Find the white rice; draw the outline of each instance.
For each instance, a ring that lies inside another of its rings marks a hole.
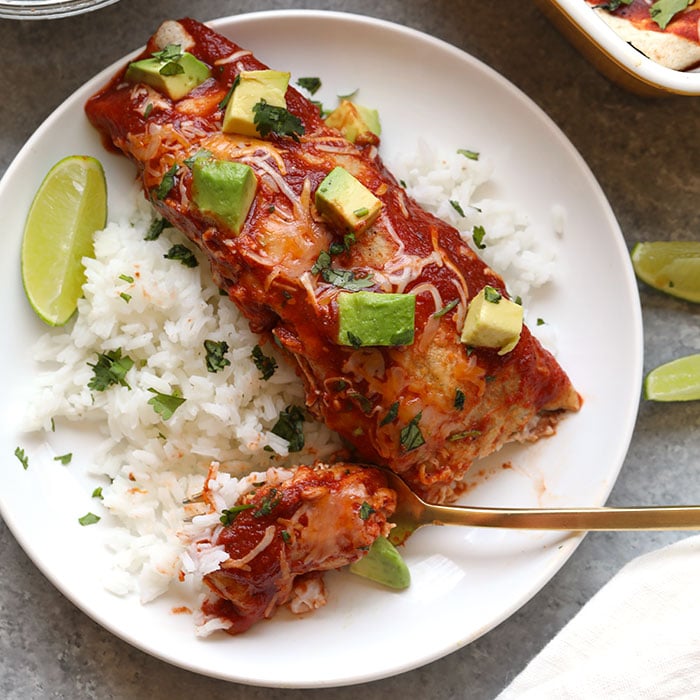
[[[278,368],[270,379],[264,382],[250,355],[258,340],[242,316],[214,285],[206,262],[198,252],[199,267],[189,268],[164,256],[175,242],[194,248],[175,229],[166,229],[156,241],[143,240],[154,213],[136,189],[134,210],[111,222],[95,239],[95,258],[86,260],[87,280],[77,316],[67,328],[46,333],[33,349],[41,370],[36,376],[36,393],[27,413],[26,430],[48,431],[66,421],[90,425],[103,439],[89,462],[97,483],[104,483],[102,504],[111,517],[101,523],[106,546],[113,552],[111,569],[104,576],[105,586],[118,596],[136,592],[146,602],[168,590],[182,572],[197,582],[205,572],[215,569],[225,555],[214,547],[194,547],[184,534],[192,526],[200,533],[218,526],[218,513],[196,518],[193,526],[184,524],[183,498],[201,489],[211,462],[221,463],[217,508],[231,507],[245,483],[229,476],[329,458],[340,445],[339,438],[321,424],[305,422],[306,449],[289,457],[287,441],[270,432],[280,413],[289,405],[303,406],[303,387],[293,371],[277,356]],[[544,232],[532,225],[527,215],[504,202],[478,196],[493,174],[486,159],[472,160],[460,154],[440,155],[423,143],[416,152],[393,163],[393,169],[406,184],[408,190],[424,207],[456,226],[471,245],[473,226],[484,226],[487,246],[478,253],[505,278],[511,294],[527,299],[531,291],[549,281],[555,260],[555,230]],[[119,349],[135,362],[125,378],[129,386],[112,386],[103,392],[88,389],[98,354]],[[203,344],[206,339],[228,342],[230,365],[216,373],[207,372]],[[149,403],[154,391],[186,398],[167,421]],[[207,633],[219,625],[204,621],[201,632]],[[460,203],[464,217],[450,204],[450,200]],[[275,348],[266,345],[263,353],[274,356]]]

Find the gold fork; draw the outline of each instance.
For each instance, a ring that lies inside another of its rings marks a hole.
[[[421,499],[399,475],[387,468],[375,465],[363,465],[368,468],[379,469],[386,477],[389,487],[397,493],[397,507],[390,520],[395,525],[388,538],[395,544],[400,544],[413,532],[426,525],[460,525],[465,526],[514,529],[571,531],[700,530],[700,505],[674,506],[597,507],[587,508],[502,508],[430,504]],[[190,511],[187,520],[200,513],[196,508],[205,506],[202,492],[189,496],[182,502]]]
[[[682,530],[700,530],[700,506],[599,507],[589,508],[497,508],[430,504],[421,499],[400,476],[386,468],[380,468],[387,478],[389,487],[397,492],[397,508],[390,520],[396,525],[388,538],[395,544],[400,544],[414,531],[425,525],[459,525],[482,527],[539,530],[582,531]]]

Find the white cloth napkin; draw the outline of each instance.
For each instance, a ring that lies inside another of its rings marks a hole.
[[[635,559],[628,564],[585,605],[582,609],[543,649],[499,696],[497,700],[550,699],[564,700],[602,698],[645,700],[700,698],[700,536],[695,535]]]

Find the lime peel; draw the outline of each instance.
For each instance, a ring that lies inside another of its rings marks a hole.
[[[649,400],[666,402],[700,400],[700,354],[694,354],[678,358],[655,368],[646,375],[644,382],[644,398]]]
[[[634,269],[639,279],[654,288],[668,294],[691,302],[700,303],[700,241],[654,241],[637,243],[630,252]]]
[[[75,312],[85,278],[83,257],[93,257],[93,234],[106,226],[107,212],[107,188],[103,167],[97,159],[89,156],[71,155],[58,162],[49,170],[34,197],[25,224],[22,243],[21,264],[23,286],[30,305],[42,320],[52,326],[64,325]]]

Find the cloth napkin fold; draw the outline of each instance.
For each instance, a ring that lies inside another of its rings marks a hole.
[[[564,700],[603,698],[645,700],[700,698],[700,535],[694,535],[632,560],[584,606],[578,613],[544,648],[496,699],[503,700],[549,699]]]

